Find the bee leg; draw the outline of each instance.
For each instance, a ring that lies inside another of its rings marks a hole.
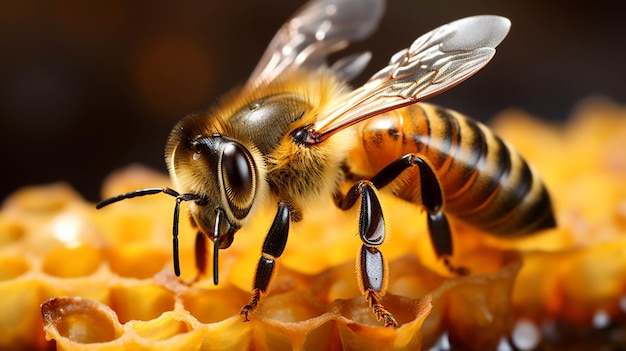
[[[359,286],[365,296],[378,320],[384,321],[385,327],[391,327],[395,328],[398,326],[396,321],[392,314],[384,308],[381,302],[381,297],[384,295],[388,279],[387,265],[383,258],[382,254],[377,248],[368,246],[363,243],[357,260],[359,279]]]
[[[205,275],[207,267],[207,236],[202,231],[198,231],[196,235],[195,246],[195,262],[197,270],[196,276],[191,283],[194,283],[198,281]]]
[[[282,254],[285,248],[288,236],[290,220],[290,215],[292,211],[292,204],[288,201],[284,200],[278,203],[278,210],[264,242],[260,259],[257,265],[253,285],[252,296],[250,302],[242,308],[240,314],[245,321],[249,321],[249,314],[255,310],[262,296],[266,294],[270,283],[276,272],[276,261]]]
[[[388,278],[387,265],[377,247],[383,243],[385,235],[385,228],[382,210],[372,182],[363,180],[354,185],[343,198],[337,197],[339,207],[344,210],[351,208],[360,198],[359,234],[363,243],[357,258],[357,268],[359,289],[366,298],[378,320],[383,320],[386,327],[397,327],[397,323],[391,313],[384,308],[381,302],[381,297],[385,294]]]
[[[434,214],[428,213],[427,218],[430,237],[436,254],[443,262],[450,272],[461,276],[471,274],[468,268],[460,266],[456,266],[449,260],[453,253],[452,244],[452,240],[451,233],[447,219],[443,212],[435,213]]]
[[[451,232],[448,221],[445,214],[442,209],[443,205],[443,193],[439,182],[435,174],[429,164],[421,158],[413,154],[407,154],[388,165],[372,178],[371,182],[379,189],[390,183],[406,169],[415,166],[419,168],[422,203],[427,213],[427,221],[430,237],[436,254],[444,263],[449,270],[458,275],[465,275],[469,274],[469,270],[464,267],[455,267],[450,260],[453,253],[452,239]]]

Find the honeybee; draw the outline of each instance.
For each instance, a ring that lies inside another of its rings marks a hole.
[[[452,264],[450,258],[453,253],[451,230],[446,217],[450,216],[494,235],[507,237],[524,235],[555,226],[550,197],[536,171],[510,146],[482,124],[453,111],[420,102],[457,85],[485,66],[495,54],[495,48],[509,32],[510,20],[497,16],[478,16],[461,19],[439,27],[415,40],[410,47],[393,55],[389,63],[359,88],[351,89],[347,82],[363,71],[370,58],[370,53],[354,54],[327,66],[327,56],[368,35],[375,29],[384,10],[384,0],[311,0],[280,28],[246,84],[225,97],[220,104],[205,113],[188,115],[177,124],[168,138],[165,159],[175,188],[147,188],[116,196],[98,203],[98,208],[132,197],[163,193],[175,197],[173,237],[174,274],[180,275],[178,252],[178,225],[181,202],[186,202],[192,224],[198,230],[196,240],[196,264],[200,275],[206,272],[207,238],[213,242],[213,280],[218,283],[218,250],[231,246],[235,235],[258,211],[262,204],[270,201],[277,204],[272,224],[267,233],[254,277],[251,300],[240,312],[246,322],[268,289],[275,272],[276,263],[285,249],[291,224],[306,215],[306,208],[313,206],[325,197],[332,197],[341,210],[359,207],[358,232],[362,245],[357,258],[357,283],[377,318],[387,326],[397,327],[397,322],[381,303],[387,285],[388,267],[379,248],[385,239],[384,213],[377,192],[388,192],[400,198],[423,206],[434,251],[453,273],[468,274],[467,269]],[[347,182],[353,185],[345,194],[339,189]]]

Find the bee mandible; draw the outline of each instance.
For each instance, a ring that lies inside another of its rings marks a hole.
[[[346,47],[349,42],[363,39],[375,30],[384,10],[384,0],[311,0],[280,28],[245,85],[225,97],[220,104],[205,113],[188,115],[177,124],[168,138],[165,159],[175,188],[147,188],[112,197],[97,204],[99,208],[124,199],[160,193],[171,195],[176,199],[173,228],[173,258],[175,275],[180,275],[178,251],[178,223],[181,203],[186,202],[192,224],[196,229],[196,263],[200,276],[206,272],[207,238],[213,242],[213,281],[218,284],[218,250],[229,248],[236,232],[258,213],[262,203],[269,201],[277,204],[272,224],[267,232],[253,282],[251,299],[240,312],[246,322],[268,289],[275,274],[277,261],[285,249],[291,224],[306,215],[306,208],[313,206],[325,197],[332,197],[340,209],[359,208],[358,233],[362,243],[357,259],[357,283],[377,318],[387,326],[397,327],[397,322],[381,303],[387,284],[388,266],[379,247],[385,241],[385,222],[377,192],[387,192],[425,208],[428,231],[436,254],[453,273],[467,274],[467,269],[452,263],[452,237],[448,220],[450,216],[493,235],[508,237],[524,235],[555,226],[549,195],[537,173],[514,149],[482,124],[450,110],[421,102],[461,83],[485,66],[495,54],[495,48],[509,32],[510,21],[503,17],[487,15],[464,18],[434,29],[391,57],[389,64],[356,89],[351,89],[347,83],[363,71],[370,58],[370,53],[352,54],[328,66],[328,55]],[[347,181],[353,186],[344,194],[340,189]]]

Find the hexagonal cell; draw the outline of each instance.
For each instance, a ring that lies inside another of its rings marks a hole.
[[[157,285],[150,283],[132,284],[119,285],[112,287],[110,291],[111,307],[116,312],[121,323],[126,323],[127,321],[134,320],[148,321],[158,317],[163,313],[174,309],[175,299],[173,293]]]
[[[198,288],[190,289],[181,295],[181,297],[184,308],[190,313],[199,321],[206,324],[219,322],[233,316],[238,316],[243,306],[248,303],[251,294],[230,286],[222,288],[216,289],[206,289]]]
[[[33,343],[44,343],[43,336],[39,333],[41,326],[40,316],[38,307],[42,300],[39,282],[26,278],[28,279],[19,279],[7,280],[0,282],[0,311],[3,311],[0,315],[0,350],[24,350],[33,349]],[[4,264],[0,262],[0,268]]]
[[[298,291],[293,291],[286,293],[271,295],[262,300],[257,310],[250,316],[253,327],[254,345],[267,345],[268,349],[274,350],[285,349],[300,349],[323,350],[336,348],[340,343],[337,337],[335,323],[336,313],[327,312],[326,307],[316,300],[310,293]]]
[[[292,323],[306,321],[322,315],[327,311],[325,306],[315,299],[312,295],[305,292],[297,291],[290,292],[276,295],[270,295],[264,298],[258,308],[257,314],[262,316],[264,319],[268,319],[282,323]]]
[[[44,320],[44,328],[47,338],[54,339],[59,343],[76,343],[83,344],[102,343],[114,340],[120,337],[123,332],[122,326],[118,322],[114,312],[106,306],[100,303],[90,300],[77,297],[61,297],[47,300],[41,306],[42,315]]]
[[[178,312],[166,312],[159,317],[148,321],[135,321],[131,326],[140,337],[154,341],[160,341],[168,339],[178,335],[185,334],[194,329],[189,322],[184,321],[185,316]]]
[[[626,275],[626,262],[621,262],[617,258],[626,256],[626,240],[603,243],[584,251],[574,252],[568,256],[568,264],[561,263],[558,267],[562,272],[567,273],[568,278],[556,277],[560,282],[560,286],[564,288],[562,299],[562,314],[567,320],[576,321],[583,325],[595,319],[599,312],[603,311],[612,319],[623,317],[624,315],[614,297],[624,294],[624,284],[623,279]],[[550,295],[555,296],[554,292]]]
[[[37,186],[31,186],[23,188],[17,191],[5,200],[3,207],[10,211],[18,211],[22,213],[28,213],[38,215],[57,213],[66,208],[69,203],[76,202],[80,202],[82,199],[78,193],[66,183],[60,182],[49,185]]]
[[[148,247],[144,244],[134,243],[136,244],[119,245],[108,250],[105,253],[111,271],[123,277],[142,279],[151,277],[160,271],[170,260],[169,254],[160,249]]]
[[[382,321],[378,321],[375,316],[371,307],[364,297],[359,296],[351,299],[338,299],[333,302],[330,307],[331,311],[336,311],[343,318],[353,324],[357,324],[361,326],[376,327],[383,327],[384,323]],[[407,306],[398,305],[398,308],[390,309],[389,300],[389,296],[385,296],[381,302],[392,314],[401,307],[407,308]]]
[[[427,334],[425,330],[426,345],[430,347],[443,332],[447,332],[449,340],[453,348],[476,350],[495,349],[501,339],[508,337],[513,325],[512,314],[512,290],[518,272],[521,266],[521,255],[502,253],[501,268],[493,273],[479,275],[450,278],[436,290],[431,293],[433,306],[432,316],[442,325],[431,324]],[[430,316],[425,323],[431,323]]]
[[[32,268],[26,258],[22,256],[10,255],[5,256],[0,256],[0,281],[2,281],[14,279],[24,274]]]
[[[23,224],[15,220],[10,219],[6,216],[0,216],[0,246],[4,246],[18,241],[22,239],[26,233],[26,229],[27,230]]]
[[[397,330],[380,326],[365,325],[345,320],[339,320],[337,324],[339,336],[341,339],[341,343],[346,349],[355,350],[394,350],[393,346],[397,335]],[[410,350],[419,350],[421,345],[418,337],[418,342],[408,346],[403,349]]]
[[[357,275],[355,269],[354,261],[350,261],[343,264],[334,266],[315,276],[312,286],[311,291],[320,301],[329,304],[338,299],[350,299],[361,295],[357,282]]]
[[[106,241],[118,245],[133,243],[142,243],[150,241],[155,232],[155,228],[162,229],[163,233],[167,233],[167,228],[171,228],[171,220],[158,220],[153,213],[150,212],[152,208],[140,211],[135,208],[133,203],[129,199],[128,203],[115,204],[100,210],[100,217],[95,217],[95,221],[97,222],[102,234]],[[169,218],[164,216],[160,218]],[[167,236],[163,235],[164,239]],[[168,244],[168,241],[163,242]]]
[[[407,350],[417,350],[422,349],[425,319],[430,315],[432,308],[430,296],[415,300],[388,294],[383,299],[383,304],[394,316],[399,324],[399,328],[392,328],[384,327],[382,322],[376,320],[371,308],[365,299],[357,298],[346,300],[337,300],[331,305],[330,309],[340,314],[337,320],[337,328],[342,347],[353,350],[376,350],[380,349]]]
[[[446,277],[442,276],[425,266],[423,262],[414,255],[407,255],[390,262],[389,269],[389,280],[388,291],[393,294],[410,298],[418,298],[422,297],[436,289],[445,281]]]
[[[44,273],[61,278],[67,278],[86,277],[96,272],[103,262],[100,250],[88,245],[77,245],[79,246],[69,247],[62,246],[52,250],[46,256],[43,261],[43,268]]]

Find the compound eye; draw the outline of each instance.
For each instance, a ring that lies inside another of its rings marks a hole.
[[[230,208],[236,218],[241,219],[245,217],[249,211],[255,196],[257,183],[256,168],[253,159],[247,150],[242,146],[236,143],[228,143],[223,150],[221,161],[222,180],[227,200]]]

